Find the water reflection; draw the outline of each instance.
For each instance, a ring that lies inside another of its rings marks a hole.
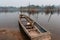
[[[45,15],[49,15],[48,21],[48,23],[51,18],[54,13],[55,15],[55,12],[48,12],[50,13],[45,13]],[[32,15],[36,14],[37,16],[36,15],[37,22],[38,20],[38,16],[39,12],[35,13],[29,13],[29,16]],[[56,13],[59,17],[60,12],[56,12]],[[44,15],[44,12],[41,12],[42,15]]]
[[[1,14],[0,12],[0,28],[7,28],[14,29],[18,29],[18,26],[17,28],[18,24],[18,12],[14,12],[10,13],[11,12],[6,13],[2,12]]]
[[[48,30],[52,33],[52,40],[59,40],[60,38],[60,30],[59,32],[60,28],[60,12],[51,12],[47,13],[43,12],[37,13],[27,13],[23,12],[23,14],[30,16],[30,18],[31,18],[38,23]]]
[[[53,12],[47,13],[43,12],[37,13],[32,13],[22,12],[23,15],[24,14],[28,16],[41,25],[52,33],[52,40],[59,40],[60,38],[60,12]],[[2,13],[1,11],[0,16],[0,28],[4,28],[15,29],[13,30],[17,29],[18,30],[19,29],[18,20],[18,15],[21,14],[21,12],[11,12],[13,13],[9,12],[5,13],[4,12]]]

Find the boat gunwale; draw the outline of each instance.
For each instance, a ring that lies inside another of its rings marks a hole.
[[[24,26],[21,22],[20,19],[20,15],[19,16],[19,21],[23,28],[27,35],[31,38],[35,38],[36,37],[31,37],[28,32]],[[41,25],[37,24],[42,28],[48,32],[42,33],[40,31],[40,34],[43,34],[38,36],[38,37],[43,35],[46,34],[46,33],[49,34],[51,33],[45,29],[46,28],[41,27]],[[28,17],[30,19],[29,17],[23,14],[21,14],[22,15]],[[38,29],[40,28],[35,27]],[[32,18],[31,20],[33,21]],[[35,21],[34,20],[34,22],[35,22]]]
[[[22,15],[23,15],[30,19],[37,24],[42,28],[48,32],[50,32],[44,28],[40,23],[38,23],[29,17],[23,14],[19,14]]]

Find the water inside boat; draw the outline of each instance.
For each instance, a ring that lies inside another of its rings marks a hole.
[[[40,35],[40,31],[38,29],[35,24],[37,24],[30,19],[31,18],[26,18],[25,16],[21,16],[21,21],[24,26],[26,29],[28,33],[31,37],[38,37]],[[46,32],[44,29],[42,32]],[[42,28],[41,29],[42,31]]]

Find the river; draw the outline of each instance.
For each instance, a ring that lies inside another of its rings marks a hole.
[[[43,13],[45,12],[36,13],[28,14],[30,13],[23,12],[23,14],[28,15],[26,16],[30,16],[30,18],[31,18],[35,21],[40,25],[44,27],[46,29],[51,32],[52,40],[59,40],[60,38],[60,13],[54,12],[56,13]],[[19,30],[18,19],[18,15],[22,13],[19,12],[8,12],[4,13],[6,12],[1,12],[0,15],[0,30],[2,28],[6,28],[12,30]]]

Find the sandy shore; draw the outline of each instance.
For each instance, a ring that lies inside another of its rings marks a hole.
[[[8,29],[0,29],[0,40],[23,40],[23,36],[22,36],[21,32],[17,31],[13,31]]]

